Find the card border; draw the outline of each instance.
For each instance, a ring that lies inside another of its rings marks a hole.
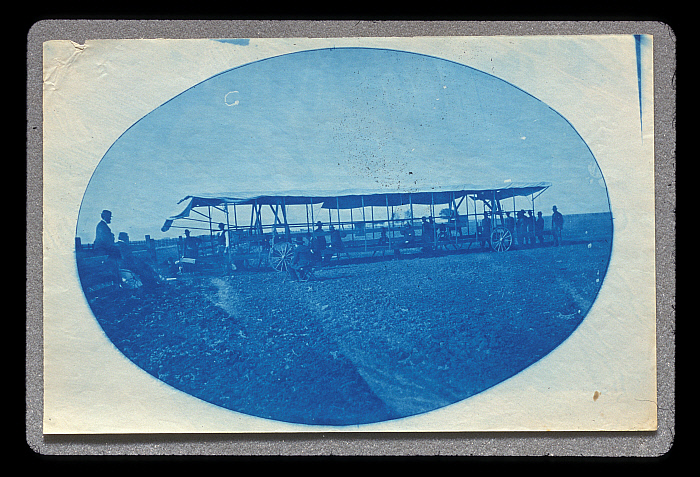
[[[316,455],[357,456],[414,455],[535,456],[632,456],[655,457],[665,454],[673,446],[675,430],[675,197],[676,99],[675,85],[676,55],[675,34],[669,26],[658,22],[467,22],[275,21],[43,20],[33,25],[27,36],[27,237],[26,394],[26,441],[32,450],[43,455]],[[87,39],[240,37],[245,38],[322,37],[552,35],[581,35],[585,34],[649,34],[654,36],[655,152],[656,206],[657,352],[657,387],[658,431],[625,433],[595,432],[516,432],[412,433],[375,434],[369,433],[289,434],[237,434],[42,435],[43,394],[42,271],[42,42],[54,39],[69,39],[81,44]]]

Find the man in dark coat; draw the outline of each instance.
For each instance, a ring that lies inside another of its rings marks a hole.
[[[535,244],[535,218],[532,214],[533,211],[529,210],[525,212],[527,214],[525,218],[526,232],[527,244]]]
[[[329,226],[330,232],[330,239],[332,252],[339,255],[344,251],[344,244],[341,237],[341,232],[332,225]]]
[[[190,232],[187,228],[185,231],[185,238],[183,244],[183,258],[188,259],[184,261],[183,271],[190,272],[194,271],[195,267],[191,261],[197,259],[199,255],[199,248],[202,240],[198,237],[191,236]]]
[[[562,240],[562,232],[564,224],[564,219],[562,214],[558,211],[557,206],[553,206],[552,223],[552,229],[554,241],[554,245],[557,246],[561,244]]]
[[[544,221],[541,210],[537,214],[537,218],[535,221],[535,234],[538,244],[544,244]]]
[[[322,222],[318,220],[316,230],[315,230],[313,239],[312,244],[312,251],[317,257],[318,261],[323,261],[323,259],[327,245],[325,234],[322,227]]]
[[[305,243],[303,239],[297,239],[297,243],[294,249],[291,261],[289,267],[289,272],[293,280],[300,280],[310,268],[315,261],[312,254],[311,248]]]
[[[120,253],[118,248],[115,243],[115,237],[109,225],[111,222],[112,216],[112,212],[108,210],[103,210],[101,214],[101,221],[97,224],[94,244],[93,246],[96,251],[107,254],[110,258],[114,258],[116,259],[120,257]]]

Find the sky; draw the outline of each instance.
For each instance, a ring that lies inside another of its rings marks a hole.
[[[548,215],[555,203],[564,214],[610,211],[604,178],[590,149],[569,121],[545,103],[504,80],[461,64],[422,54],[379,48],[325,48],[274,56],[225,71],[180,93],[133,124],[111,145],[95,170],[81,203],[77,233],[86,243],[92,241],[101,209],[113,210],[113,231],[127,231],[133,240],[148,234],[155,238],[178,235],[181,231],[159,232],[165,219],[183,209],[177,202],[187,195],[201,193],[250,193],[271,194],[288,190],[339,190],[360,188],[394,192],[458,184],[481,184],[494,187],[505,182],[550,182],[553,186],[540,197],[537,209]]]

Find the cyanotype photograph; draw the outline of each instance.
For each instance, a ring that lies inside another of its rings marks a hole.
[[[639,35],[593,36],[156,40],[47,41],[44,46],[45,433],[400,431],[655,430],[654,161],[651,36]]]

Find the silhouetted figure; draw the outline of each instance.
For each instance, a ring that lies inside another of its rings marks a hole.
[[[380,236],[378,240],[378,245],[388,245],[388,240],[387,231],[385,227],[382,227],[380,232]]]
[[[412,227],[410,223],[406,222],[402,228],[401,233],[404,237],[404,245],[409,246],[413,245],[415,241],[415,232]]]
[[[525,245],[526,241],[526,237],[527,229],[525,218],[525,214],[524,210],[520,210],[516,215],[516,240],[519,245]]]
[[[552,228],[554,243],[555,246],[559,246],[562,241],[562,232],[564,224],[564,218],[562,214],[558,211],[557,206],[553,206],[552,211],[553,211],[552,218]]]
[[[229,254],[230,240],[229,234],[224,223],[219,223],[218,226],[219,232],[216,234],[214,243],[215,251],[215,255],[219,257],[221,261],[220,264],[224,272],[228,274],[231,269],[230,258]]]
[[[311,248],[312,248],[313,253],[317,256],[320,261],[323,261],[325,252],[327,246],[327,242],[325,236],[322,226],[322,222],[318,221],[316,225],[317,227],[314,232],[314,235]]]
[[[511,218],[510,212],[506,212],[505,222],[505,226],[513,235],[515,232],[515,220],[512,216]]]
[[[183,258],[190,260],[196,260],[199,255],[199,250],[201,243],[201,239],[198,237],[191,236],[190,231],[186,229],[185,232],[185,238],[183,244]],[[189,264],[187,260],[183,262],[183,271],[188,272],[194,271],[195,268],[194,263],[190,263]]]
[[[531,210],[527,210],[525,219],[526,231],[526,238],[528,244],[534,244],[535,240],[535,219],[533,215]]]
[[[117,246],[120,252],[120,267],[121,283],[125,288],[134,289],[140,287],[139,280],[146,288],[154,288],[160,281],[161,277],[153,268],[150,264],[143,260],[135,257],[132,252],[129,236],[126,232],[120,232],[118,238]],[[129,275],[129,271],[134,273],[136,277]]]
[[[303,239],[299,238],[295,246],[289,268],[289,273],[293,280],[299,280],[307,278],[315,261],[311,248],[307,245]]]
[[[421,238],[423,242],[427,246],[432,246],[434,239],[434,234],[435,230],[434,227],[434,223],[432,217],[427,217],[423,216],[421,220],[422,220],[422,227]]]
[[[450,237],[450,228],[449,230],[446,224],[439,224],[438,227],[438,242],[445,242],[449,241]]]
[[[490,246],[491,232],[491,219],[488,212],[484,212],[484,218],[482,221],[482,237],[481,241],[482,247]]]
[[[117,259],[121,256],[119,250],[115,242],[115,237],[109,225],[112,219],[112,212],[108,210],[103,210],[101,213],[101,221],[97,224],[96,229],[95,240],[93,246],[94,250],[100,253],[104,253],[113,259]]]
[[[463,219],[461,219],[459,213],[455,209],[454,214],[454,218],[455,224],[454,228],[456,232],[456,237],[461,237],[463,234],[462,226],[463,224]],[[452,226],[449,226],[450,230],[452,229]],[[467,219],[468,221],[468,216]]]
[[[344,251],[344,244],[342,240],[340,231],[335,229],[333,225],[329,225],[330,235],[330,244],[332,252],[339,255]]]
[[[536,239],[539,244],[544,244],[544,220],[541,211],[537,213],[537,218],[535,221],[535,233]]]
[[[221,256],[225,254],[227,250],[227,236],[224,223],[219,223],[218,226],[219,231],[215,237],[216,254]]]

